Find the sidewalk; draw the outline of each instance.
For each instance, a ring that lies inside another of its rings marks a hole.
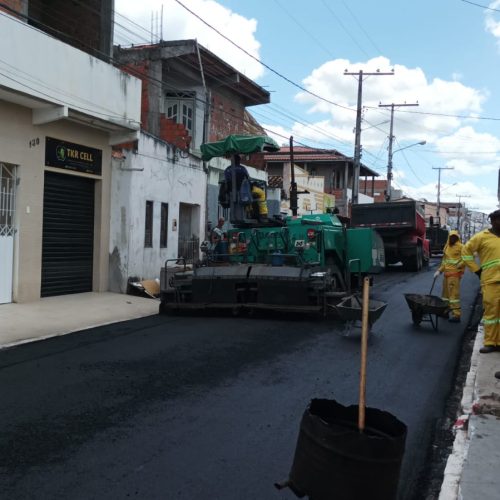
[[[35,302],[19,304],[13,303],[0,305],[0,349],[13,346],[19,344],[47,338],[107,324],[158,314],[159,300],[108,292],[98,293],[90,292],[88,293],[65,295],[55,297],[45,298]]]
[[[463,393],[461,404],[462,415],[455,424],[455,439],[452,453],[447,462],[439,500],[497,500],[500,496],[500,478],[498,471],[500,460],[500,381],[494,377],[494,373],[500,370],[500,352],[480,354],[479,350],[483,344],[483,331],[480,325],[476,338],[469,371]]]

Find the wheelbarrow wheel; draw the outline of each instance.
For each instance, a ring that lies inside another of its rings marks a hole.
[[[413,310],[412,313],[412,318],[413,324],[417,325],[417,327],[421,323],[423,318],[423,314],[421,311],[417,310]]]

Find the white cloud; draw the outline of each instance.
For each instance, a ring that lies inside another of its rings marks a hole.
[[[490,10],[485,10],[485,27],[486,31],[492,34],[495,38],[499,39],[498,42],[500,48],[500,21],[495,20],[495,17],[498,18],[499,14],[494,12]],[[500,6],[500,0],[495,0],[488,5],[492,9],[498,9]]]
[[[266,124],[261,124],[265,130],[267,135],[272,138],[281,146],[288,146],[290,142],[286,139],[293,135],[293,134],[290,130],[278,125]]]
[[[495,194],[487,187],[481,186],[469,181],[464,181],[453,183],[441,183],[441,202],[458,202],[458,195],[468,195],[460,200],[469,208],[488,213],[492,211],[497,207],[498,201]],[[436,201],[437,197],[437,186],[434,182],[416,188],[405,184],[402,182],[398,182],[406,195],[416,199],[420,199],[424,198],[430,201]]]
[[[163,36],[164,40],[191,39],[198,39],[199,43],[233,66],[251,79],[256,79],[264,74],[263,66],[245,54],[199,20],[173,0],[164,0]],[[213,0],[182,0],[185,5],[226,36],[255,57],[259,58],[260,43],[256,38],[257,20],[249,19],[232,11]],[[116,13],[115,43],[128,44],[142,44],[151,42],[151,22],[152,13],[160,15],[161,5],[157,0],[116,0]],[[120,13],[144,28],[142,29],[120,16]],[[153,32],[159,33],[154,22]],[[124,27],[132,31],[126,31]]]
[[[455,133],[441,138],[435,141],[436,148],[441,157],[446,160],[446,165],[454,168],[456,170],[453,174],[461,176],[465,175],[478,177],[482,175],[497,171],[500,163],[500,139],[488,133],[479,133],[469,126],[465,126],[456,131]]]
[[[329,121],[315,123],[314,128],[298,123],[294,123],[290,129],[279,125],[267,124],[261,124],[266,131],[266,133],[278,142],[278,144],[289,144],[288,137],[293,136],[296,143],[304,143],[316,147],[332,148],[331,143],[333,135],[338,139],[345,142],[345,147],[336,147],[339,151],[348,156],[353,155],[352,147],[350,143],[352,133],[347,133],[343,130],[338,131],[344,136],[335,136],[337,130],[331,126]]]
[[[365,72],[375,72],[378,68],[382,72],[387,72],[394,68],[394,75],[367,77],[363,84],[364,127],[389,119],[389,108],[378,108],[379,103],[419,103],[419,107],[411,108],[396,108],[394,127],[394,134],[399,141],[415,141],[426,140],[430,142],[444,134],[451,133],[461,125],[463,119],[447,115],[462,115],[467,117],[477,115],[480,111],[487,94],[455,80],[448,81],[437,78],[429,81],[421,68],[409,68],[403,65],[392,65],[390,60],[381,56],[370,60],[365,63],[353,63],[345,59],[339,59],[330,61],[315,69],[304,80],[304,85],[307,90],[339,105],[335,106],[304,92],[299,92],[295,98],[298,102],[309,106],[309,113],[327,115],[328,125],[322,122],[322,127],[329,127],[337,136],[353,138],[352,130],[355,120],[355,112],[357,97],[357,79],[344,75],[345,68],[354,73],[362,68]],[[380,145],[382,135],[388,135],[388,125],[383,125],[382,131],[377,128],[370,129],[363,133],[363,144],[368,147]],[[417,113],[408,113],[403,111],[413,111]]]

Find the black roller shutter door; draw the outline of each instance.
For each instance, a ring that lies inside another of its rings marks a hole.
[[[41,297],[87,292],[92,291],[93,249],[94,227],[94,180],[81,177],[45,172],[43,219],[42,272]]]

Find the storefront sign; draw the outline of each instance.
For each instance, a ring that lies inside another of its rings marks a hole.
[[[102,150],[97,149],[52,138],[46,136],[45,165],[48,166],[81,172],[98,175],[101,175],[102,169]]]

